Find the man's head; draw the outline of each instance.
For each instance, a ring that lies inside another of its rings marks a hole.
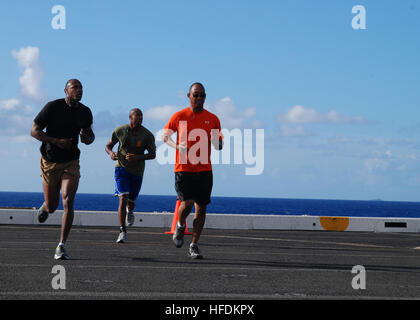
[[[80,81],[76,79],[72,79],[67,81],[64,91],[66,95],[66,98],[70,99],[71,101],[80,102],[82,98],[83,94],[83,87]]]
[[[133,129],[139,127],[142,123],[143,119],[143,115],[141,110],[138,108],[134,108],[130,111],[129,115],[129,119],[130,121],[129,125],[131,129]]]
[[[194,109],[199,108],[200,110],[203,106],[206,98],[205,87],[200,83],[197,82],[191,85],[189,93],[187,95],[190,100],[191,106]]]

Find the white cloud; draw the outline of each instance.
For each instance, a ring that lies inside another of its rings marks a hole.
[[[303,126],[291,127],[286,125],[282,125],[281,128],[281,132],[282,136],[287,137],[303,137],[308,136],[308,135]]]
[[[320,123],[341,124],[365,124],[370,122],[361,117],[342,116],[335,110],[331,110],[324,114],[320,113],[314,109],[305,107],[300,105],[297,105],[289,109],[285,114],[281,114],[278,118],[279,123],[304,124]]]
[[[262,125],[261,121],[255,119],[256,113],[256,108],[252,107],[249,107],[243,110],[238,109],[235,104],[233,100],[229,97],[224,97],[214,103],[214,106],[207,107],[210,111],[215,113],[219,118],[221,122],[223,128],[231,129],[234,128],[241,128],[248,127],[252,128],[257,127],[261,127]]]
[[[20,101],[17,99],[10,99],[8,100],[0,101],[0,111],[9,111],[16,110],[19,105],[20,105]]]
[[[247,127],[252,128],[258,128],[262,126],[262,122],[256,119],[256,108],[251,107],[241,110],[237,108],[233,100],[229,97],[225,97],[215,102],[213,105],[205,105],[205,109],[216,114],[220,119],[222,127],[227,129],[238,128],[243,128]],[[149,120],[167,122],[173,114],[185,108],[173,105],[164,105],[162,106],[156,106],[143,111],[145,121]]]
[[[14,136],[11,142],[18,143],[29,142],[28,138],[23,138],[25,134],[29,135],[29,131],[34,117],[34,111],[31,106],[22,102],[26,98],[39,102],[44,96],[41,91],[41,86],[44,75],[44,70],[40,62],[40,50],[36,47],[30,46],[12,51],[12,56],[18,63],[19,68],[22,70],[22,75],[19,80],[22,97],[5,100],[0,101],[0,136]]]
[[[389,164],[387,160],[376,158],[369,158],[371,159],[366,159],[364,164],[366,169],[370,172],[380,171],[384,171],[385,170],[389,167]]]
[[[330,141],[331,143],[338,144],[345,144],[353,142],[350,138],[337,134],[331,138]]]
[[[309,123],[318,122],[322,120],[322,118],[314,109],[304,108],[303,106],[297,105],[289,110],[286,114],[280,115],[278,118],[279,121],[285,123]]]
[[[146,119],[154,120],[159,121],[168,121],[173,114],[183,109],[181,108],[176,106],[170,105],[163,105],[165,106],[161,106],[153,107],[149,109],[143,111],[144,117]]]
[[[0,101],[0,136],[7,136],[19,134],[28,133],[30,129],[34,116],[32,107],[28,105],[24,105],[19,99],[11,99],[7,100]]]
[[[93,128],[95,135],[100,136],[110,137],[112,132],[116,127],[120,126],[129,122],[129,111],[117,113],[118,114],[113,114],[109,110],[105,111],[101,111],[95,114],[93,118]]]
[[[23,135],[15,136],[11,138],[11,142],[15,144],[24,144],[36,142],[35,141],[34,137],[33,139],[29,134],[27,135]]]
[[[246,109],[245,109],[244,113],[243,113],[246,118],[254,117],[256,114],[256,109],[251,107]]]
[[[14,50],[13,49],[12,54],[13,58],[17,60],[18,64],[22,71],[22,75],[19,79],[21,90],[22,95],[28,98],[38,101],[42,99],[44,95],[41,91],[41,84],[44,77],[44,70],[40,62],[40,50],[36,47],[28,46],[28,47],[19,49],[18,51]]]

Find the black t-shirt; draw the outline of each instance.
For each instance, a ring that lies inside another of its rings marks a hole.
[[[61,149],[55,145],[43,142],[40,149],[41,153],[45,160],[57,163],[61,163],[79,159],[80,151],[78,148],[78,142],[81,129],[87,129],[92,125],[93,117],[90,109],[83,104],[79,103],[77,107],[69,107],[63,98],[47,103],[45,106],[36,117],[33,121],[42,129],[46,128],[46,134],[52,137],[62,139],[67,139],[71,138],[73,141],[71,149],[65,150]]]

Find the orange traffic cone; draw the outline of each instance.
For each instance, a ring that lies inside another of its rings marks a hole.
[[[174,215],[171,228],[171,231],[165,232],[165,234],[174,234],[179,217],[178,212],[179,207],[181,203],[181,201],[177,199]],[[184,233],[184,234],[188,235],[192,235],[192,233],[190,232],[188,232],[187,222],[185,222],[186,227]]]

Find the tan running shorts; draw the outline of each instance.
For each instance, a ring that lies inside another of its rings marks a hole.
[[[80,169],[79,160],[74,160],[69,162],[61,163],[56,163],[47,161],[41,156],[40,165],[41,171],[41,175],[42,179],[45,184],[53,186],[54,185],[59,186],[61,183],[62,177],[64,173],[71,175],[75,177],[80,178]]]

